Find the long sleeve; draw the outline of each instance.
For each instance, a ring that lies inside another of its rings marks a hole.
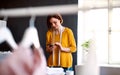
[[[69,29],[67,30],[68,36],[68,47],[70,48],[70,52],[76,52],[76,44],[75,40],[74,35],[71,29]]]

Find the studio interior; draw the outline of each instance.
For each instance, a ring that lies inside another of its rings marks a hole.
[[[47,70],[45,71],[47,75],[120,75],[120,50],[119,46],[120,39],[119,41],[120,35],[120,0],[1,0],[0,5],[0,62],[1,62],[10,57],[13,52],[14,55],[14,49],[16,49],[19,44],[26,47],[34,48],[34,47],[38,48],[42,48],[43,52],[43,54],[45,57],[46,63],[49,56],[49,54],[46,50],[46,34],[48,30],[47,23],[47,16],[50,14],[59,13],[62,15],[63,21],[62,25],[71,29],[72,30],[76,45],[76,51],[72,53],[71,51],[71,54],[73,58],[72,61],[72,70],[64,72],[62,67],[52,67],[46,66]],[[43,73],[39,74],[30,74],[33,75],[40,75]],[[2,74],[1,71],[0,74]],[[19,74],[14,74],[17,75]]]

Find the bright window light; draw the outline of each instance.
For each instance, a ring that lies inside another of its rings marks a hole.
[[[107,10],[105,9],[100,9],[98,10],[92,10],[87,12],[81,13],[83,12],[79,12],[78,23],[78,28],[80,28],[78,32],[81,32],[81,34],[78,34],[78,44],[80,47],[80,44],[86,40],[88,40],[92,38],[92,37],[96,37],[96,46],[97,56],[99,60],[99,62],[103,63],[107,63],[108,57],[108,43],[107,45],[108,41],[107,39],[108,35],[108,31],[107,33],[108,28],[107,25],[108,25],[108,21]],[[77,50],[80,50],[80,53],[83,51],[81,51],[82,49],[83,48]],[[79,58],[81,56],[77,57]],[[78,56],[79,55],[81,54],[78,54]],[[80,63],[79,61],[78,63]],[[82,40],[79,40],[80,39]],[[80,59],[79,60],[80,62]]]
[[[119,45],[120,41],[120,8],[114,8],[112,14],[112,19],[111,30],[112,28],[111,33],[111,43],[110,56],[110,63],[113,64],[120,64],[120,53],[119,55],[120,51],[120,43]]]
[[[108,0],[80,0],[78,1],[80,10],[79,9],[78,16],[78,47],[77,45],[78,49],[78,61],[77,63],[78,65],[82,63],[83,59],[83,50],[81,46],[82,43],[87,40],[92,39],[90,38],[95,37],[96,43],[96,47],[97,57],[100,64],[120,64],[120,52],[119,48],[120,36],[120,6],[120,1],[112,1],[113,6],[110,7],[110,11],[107,10],[109,10],[108,5]],[[89,7],[89,2],[91,2],[92,7]]]

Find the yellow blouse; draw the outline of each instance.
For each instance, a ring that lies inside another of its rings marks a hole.
[[[72,60],[73,61],[72,53],[75,52],[76,52],[76,44],[72,30],[69,28],[65,27],[64,31],[62,32],[61,45],[66,48],[70,48],[70,52],[65,52],[61,51],[60,54],[60,66],[63,67],[67,67],[65,68],[72,67],[72,62],[73,64]],[[51,51],[48,51],[50,54],[48,58],[47,64],[49,65],[47,66],[58,66],[58,53],[59,49],[57,47],[54,51],[54,63],[53,61],[53,57],[52,53],[49,52]],[[53,40],[52,38],[53,38],[52,34],[53,36],[53,32],[50,30],[49,29],[46,35],[46,47],[48,44],[52,44]],[[54,39],[55,37],[54,42],[60,42],[60,34],[55,34],[54,37]]]

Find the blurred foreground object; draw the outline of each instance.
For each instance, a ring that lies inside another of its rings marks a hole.
[[[29,27],[25,30],[23,38],[21,42],[20,41],[20,45],[24,46],[25,47],[29,47],[33,44],[35,48],[40,48],[40,44],[38,34],[37,28],[35,26],[35,16],[32,16],[30,19],[29,23]]]
[[[0,62],[0,75],[46,75],[46,60],[44,55],[43,52],[42,48],[36,49],[35,47],[32,51],[30,48],[21,47],[18,47],[17,50],[16,50],[5,59],[4,60]]]
[[[0,20],[0,44],[4,42],[5,41],[10,45],[13,50],[15,50],[17,48],[17,44],[14,39],[10,30],[6,25],[7,25],[7,22],[2,20]]]

